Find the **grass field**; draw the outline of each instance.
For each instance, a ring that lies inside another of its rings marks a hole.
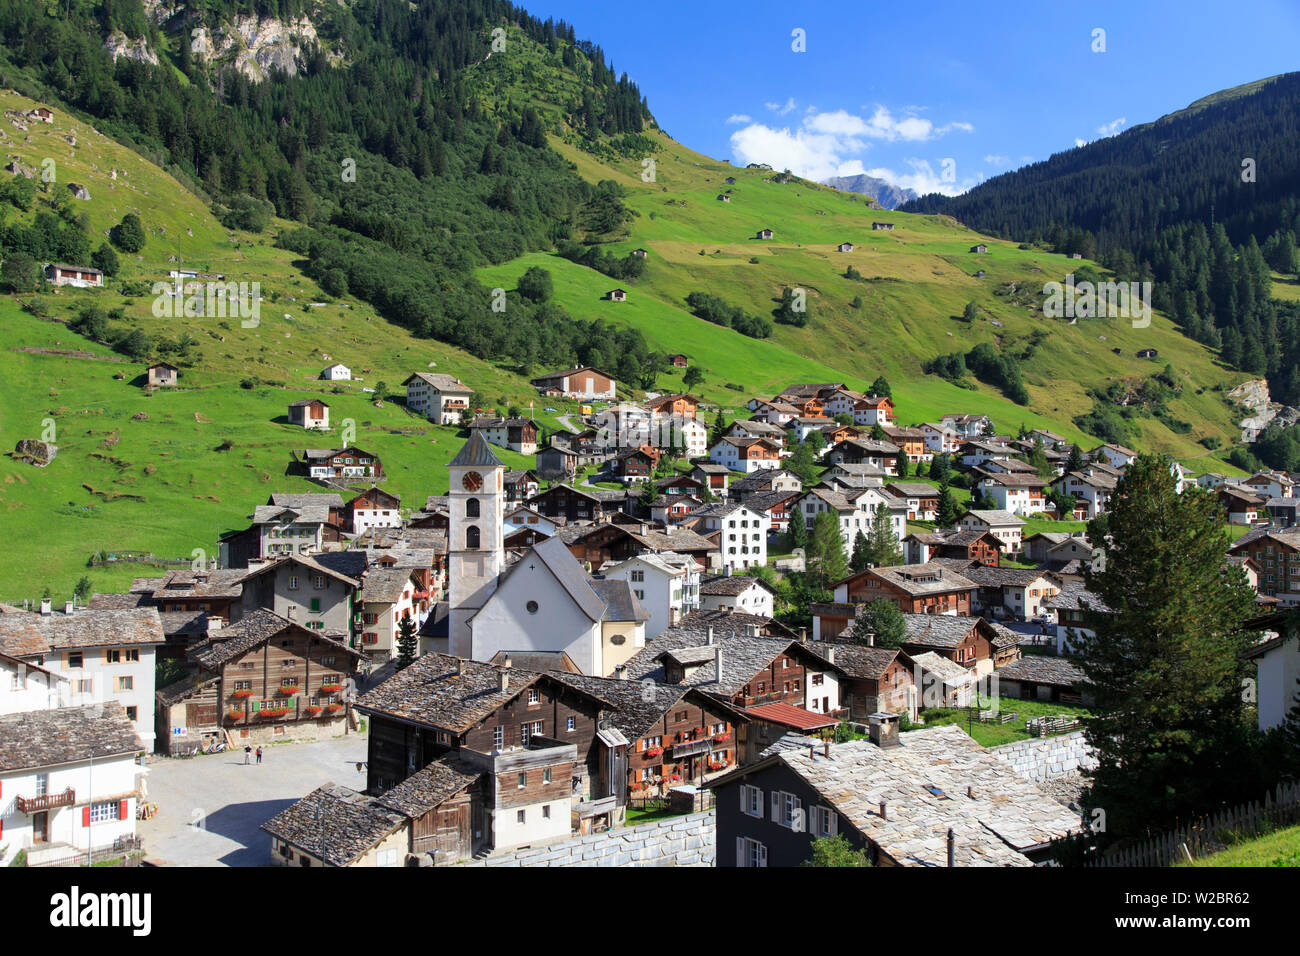
[[[1190,863],[1185,861],[1176,865],[1188,867],[1300,867],[1300,825],[1274,831],[1260,837],[1241,841],[1220,852],[1196,859]]]
[[[998,703],[1000,713],[1016,713],[1016,720],[1003,724],[982,723],[972,719],[967,708],[951,709],[928,709],[921,712],[926,727],[938,726],[948,724],[958,724],[983,746],[990,747],[1031,738],[1024,726],[1029,719],[1045,716],[1069,715],[1076,717],[1086,717],[1090,714],[1085,708],[1064,704],[1006,698],[1001,698]]]

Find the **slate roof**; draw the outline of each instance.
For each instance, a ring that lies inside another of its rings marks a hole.
[[[752,586],[757,585],[770,592],[775,593],[770,586],[757,577],[748,575],[731,575],[719,574],[702,576],[699,591],[700,595],[717,596],[737,596],[741,594]]]
[[[93,593],[87,605],[89,610],[118,610],[131,609],[156,604],[149,593],[129,592],[125,593]]]
[[[995,567],[978,564],[974,564],[961,572],[981,587],[1026,587],[1047,575],[1047,571],[1035,568],[1031,569],[1024,569],[1008,567]]]
[[[200,673],[190,675],[155,691],[155,698],[158,704],[165,706],[171,706],[189,697],[201,689],[218,682],[219,676],[206,673]]]
[[[1024,853],[1078,830],[1079,818],[953,725],[901,733],[899,746],[883,749],[861,740],[831,746],[828,758],[819,746],[810,754],[804,747],[783,750],[764,761],[720,779],[736,779],[779,760],[809,783],[856,829],[900,865],[947,866],[946,833],[951,828],[954,833],[955,863],[959,866],[1032,866]],[[886,803],[886,817],[880,817],[879,805]]]
[[[958,647],[976,627],[980,619],[975,617],[934,614],[904,613],[907,626],[907,636],[904,643],[927,647],[950,649]]]
[[[687,685],[668,685],[647,680],[634,680],[594,677],[557,672],[554,676],[562,682],[588,694],[608,701],[613,709],[606,715],[611,722],[631,743],[647,735],[661,725],[667,712],[695,690]],[[730,708],[704,697],[715,710],[724,710],[730,721],[739,716]]]
[[[383,715],[459,734],[469,729],[507,703],[538,680],[555,678],[535,672],[483,663],[436,653],[420,656],[415,662],[360,697],[355,706],[359,711]],[[502,673],[509,679],[505,690],[499,686]]]
[[[331,782],[313,791],[261,825],[260,829],[322,860],[328,866],[348,866],[406,823],[407,817],[382,805],[375,799]]]
[[[1023,657],[1000,668],[995,672],[1000,680],[1013,680],[1073,687],[1084,681],[1085,677],[1083,669],[1063,658],[1033,655]]]
[[[972,509],[967,512],[967,516],[975,518],[992,527],[1001,527],[1012,526],[1023,527],[1026,523],[1025,519],[1004,510],[993,509],[989,510]]]
[[[474,430],[469,439],[452,460],[448,463],[450,467],[465,466],[488,468],[505,467],[497,455],[493,452],[490,444],[483,436],[480,430]]]
[[[360,595],[361,600],[368,603],[385,603],[390,604],[399,602],[403,592],[409,585],[414,591],[415,587],[411,580],[412,568],[373,568],[365,573]]]
[[[928,498],[932,497],[937,498],[940,493],[937,488],[929,484],[918,482],[893,482],[888,486],[900,496],[907,497]]]
[[[978,680],[976,673],[933,651],[928,651],[911,656],[913,663],[924,673],[936,674],[945,686],[957,688],[970,684]]]
[[[202,635],[208,632],[210,625],[210,620],[207,611],[179,611],[175,612],[159,612],[162,629],[166,637],[189,635]]]
[[[799,647],[815,658],[817,654],[798,642],[785,637],[748,636],[742,633],[720,633],[715,629],[714,637],[722,651],[722,675],[719,681],[714,658],[714,648],[710,648],[706,658],[684,682],[708,693],[730,698],[780,654],[793,647]],[[664,680],[662,657],[666,652],[690,651],[693,659],[698,659],[707,645],[707,635],[679,623],[652,639],[627,662],[628,676],[633,679]],[[766,622],[764,618],[736,614],[730,616],[750,618],[753,622]],[[826,663],[825,669],[834,669],[834,665]]]
[[[472,395],[473,389],[453,376],[442,373],[435,373],[415,372],[402,383],[408,386],[412,379],[421,379],[441,392]]]
[[[246,580],[277,571],[290,562],[303,566],[307,571],[316,571],[334,578],[353,587],[359,587],[361,573],[365,565],[365,553],[360,551],[313,554],[294,554],[286,555],[245,573]]]
[[[19,657],[43,654],[58,650],[98,647],[142,646],[165,643],[165,636],[157,610],[151,607],[117,610],[79,610],[70,615],[59,613],[43,614],[0,614],[0,651]]]
[[[971,590],[977,586],[973,582],[959,573],[936,562],[922,564],[879,567],[860,573],[874,575],[912,596],[918,596],[962,590]],[[854,575],[846,581],[859,576]],[[931,580],[932,575],[938,576]]]
[[[477,782],[483,771],[450,752],[432,762],[377,798],[376,802],[383,807],[400,813],[409,818],[416,819]]]
[[[1081,582],[1065,581],[1059,593],[1043,603],[1041,607],[1057,610],[1082,610],[1085,605],[1096,612],[1106,613],[1111,610],[1099,597],[1091,592]]]
[[[810,648],[823,657],[829,659],[829,655],[833,655],[835,664],[852,678],[876,680],[883,676],[891,664],[901,655],[905,661],[909,658],[899,649],[834,642],[810,643]]]
[[[272,493],[270,504],[282,507],[294,508],[311,507],[323,507],[341,509],[344,503],[340,494],[336,493]]]
[[[115,701],[78,707],[62,707],[0,715],[0,772],[46,767],[73,762],[141,752],[145,749],[122,705]]]
[[[500,650],[488,662],[494,665],[505,666],[508,660],[511,666],[527,671],[537,672],[554,671],[568,673],[582,673],[565,651],[509,650]]]
[[[650,617],[649,613],[639,601],[627,581],[623,580],[595,579],[588,579],[588,583],[605,605],[605,611],[601,619],[611,621],[648,621]]]
[[[189,650],[190,657],[205,668],[216,669],[223,664],[291,628],[301,631],[328,644],[335,649],[356,658],[364,656],[324,633],[309,630],[269,610],[258,608],[249,613],[236,622],[220,630],[209,632],[208,639]]]

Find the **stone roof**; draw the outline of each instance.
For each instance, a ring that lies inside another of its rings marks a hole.
[[[952,724],[901,734],[899,746],[882,749],[862,739],[832,746],[828,758],[821,748],[783,750],[768,759],[782,761],[832,804],[849,823],[900,865],[947,866],[946,834],[950,828],[954,834],[955,863],[959,866],[1031,866],[1024,853],[1079,830],[1076,816]],[[879,813],[880,803],[887,805],[884,818]]]
[[[975,617],[932,614],[904,613],[908,632],[904,643],[927,647],[950,649],[958,647],[978,625],[980,618]]]
[[[1026,569],[973,564],[960,572],[982,587],[1025,587],[1051,573],[1037,568]]]
[[[471,395],[474,390],[454,376],[442,373],[435,373],[415,372],[402,383],[408,386],[412,379],[420,379],[442,392]]]
[[[79,707],[62,707],[0,715],[0,772],[46,767],[91,759],[138,753],[145,749],[123,707],[116,700]]]
[[[376,802],[385,808],[398,812],[411,819],[416,819],[477,782],[483,772],[452,753],[448,753],[432,762],[377,798]]]
[[[165,635],[157,609],[150,607],[116,610],[79,610],[70,615],[61,613],[41,614],[0,614],[0,651],[19,657],[43,654],[58,650],[98,647],[161,644],[165,642]]]
[[[238,621],[220,630],[210,631],[207,640],[190,649],[190,657],[205,668],[216,669],[223,664],[291,628],[302,631],[334,648],[355,658],[361,658],[361,654],[327,635],[309,630],[269,610],[258,608],[247,614]]]
[[[1108,613],[1110,609],[1101,598],[1089,591],[1082,583],[1071,581],[1065,581],[1059,593],[1041,605],[1045,608],[1059,610],[1083,610],[1085,606],[1100,613]]]
[[[883,676],[891,664],[901,656],[906,662],[909,657],[899,649],[834,642],[815,642],[808,645],[816,653],[829,660],[833,656],[834,663],[852,678],[876,680]]]
[[[582,673],[565,651],[546,651],[510,649],[497,651],[488,663],[505,667],[508,661],[511,667],[534,672],[556,671],[567,673]]]
[[[321,507],[341,509],[344,503],[339,493],[273,493],[269,503],[276,506],[292,508],[313,507]]]
[[[415,587],[411,580],[412,568],[380,568],[369,569],[364,576],[360,596],[362,601],[367,602],[393,604],[401,600],[401,595],[409,585],[414,591]]]
[[[996,671],[996,676],[1001,680],[1013,680],[1073,687],[1084,681],[1085,675],[1081,668],[1064,658],[1035,655],[1029,655],[1008,664]]]
[[[969,590],[977,587],[973,582],[961,574],[936,562],[922,564],[877,567],[860,573],[874,575],[912,596],[946,593],[957,590]]]
[[[930,673],[937,676],[946,687],[958,688],[978,681],[976,673],[933,651],[928,651],[911,656],[913,663],[923,673]]]
[[[938,497],[940,493],[936,487],[922,482],[892,482],[888,487],[893,490],[899,495],[905,497],[916,497],[921,498]]]
[[[203,672],[192,674],[155,691],[155,699],[161,706],[171,706],[191,696],[196,692],[219,681],[219,676]]]
[[[493,665],[436,653],[422,655],[413,663],[360,697],[355,706],[363,712],[383,715],[459,734],[469,729],[504,705],[539,680],[556,680],[550,676],[516,668]],[[500,687],[503,674],[508,682],[505,688]]]
[[[782,653],[793,648],[801,648],[813,658],[820,660],[815,651],[787,637],[754,636],[745,634],[739,630],[720,633],[715,627],[714,638],[721,650],[722,674],[719,680],[714,655],[716,649],[709,646],[707,633],[681,623],[667,629],[651,640],[627,662],[628,676],[636,680],[645,679],[661,681],[665,678],[662,657],[669,652],[689,651],[693,660],[704,659],[685,682],[708,693],[730,698]],[[768,620],[748,615],[735,614],[727,616],[763,623]],[[700,648],[710,647],[709,653],[705,656]],[[823,663],[825,669],[834,669],[834,665]]]
[[[751,587],[756,585],[771,592],[772,588],[758,577],[747,575],[732,575],[718,574],[701,577],[699,594],[713,596],[738,596]]]
[[[307,524],[329,524],[330,517],[329,510],[325,506],[309,505],[294,507],[275,505],[258,505],[250,519],[255,526],[282,520]]]
[[[608,701],[614,709],[605,716],[631,743],[647,735],[661,725],[667,712],[689,695],[693,696],[699,692],[686,685],[669,685],[646,680],[634,680],[594,677],[556,672],[557,679],[581,691]],[[742,718],[729,708],[704,696],[700,701],[709,701],[708,706],[725,712],[730,720]]]
[[[1023,527],[1026,523],[1025,519],[1004,510],[993,509],[989,510],[972,509],[967,512],[967,517],[972,517],[991,527],[1005,527],[1010,526]]]
[[[606,606],[602,620],[624,622],[640,622],[649,621],[650,614],[638,600],[627,580],[589,579],[588,583]]]
[[[260,829],[320,859],[329,866],[347,866],[354,862],[386,837],[405,825],[407,817],[380,804],[377,799],[331,783],[313,791],[261,825]]]

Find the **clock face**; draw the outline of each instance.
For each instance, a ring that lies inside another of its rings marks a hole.
[[[463,486],[467,491],[476,492],[480,490],[483,486],[483,478],[479,473],[471,471],[465,474],[462,482]]]

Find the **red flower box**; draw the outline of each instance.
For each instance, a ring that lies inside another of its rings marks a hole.
[[[655,748],[651,748],[645,751],[646,756],[653,757],[662,755],[664,749],[657,747]]]
[[[343,705],[339,704],[330,704],[326,709],[331,713],[335,713],[343,709]]]
[[[240,721],[244,716],[243,711],[233,710],[226,713],[227,720],[234,721]]]
[[[324,684],[320,686],[319,691],[322,693],[330,694],[340,692],[343,688],[343,684],[334,683],[329,684]]]
[[[299,693],[300,689],[295,685],[293,686],[281,686],[277,692],[280,696],[290,697]]]
[[[320,714],[323,709],[319,706],[312,705],[303,709],[305,714],[310,717],[314,717]]]
[[[271,708],[263,709],[258,712],[258,716],[271,719],[279,718],[287,715],[291,710],[286,707],[281,708]]]
[[[251,697],[254,693],[250,690],[236,690],[230,695],[234,698],[239,699],[243,699]]]
[[[730,733],[722,733],[714,736],[713,738],[714,742],[725,742],[730,740]]]

